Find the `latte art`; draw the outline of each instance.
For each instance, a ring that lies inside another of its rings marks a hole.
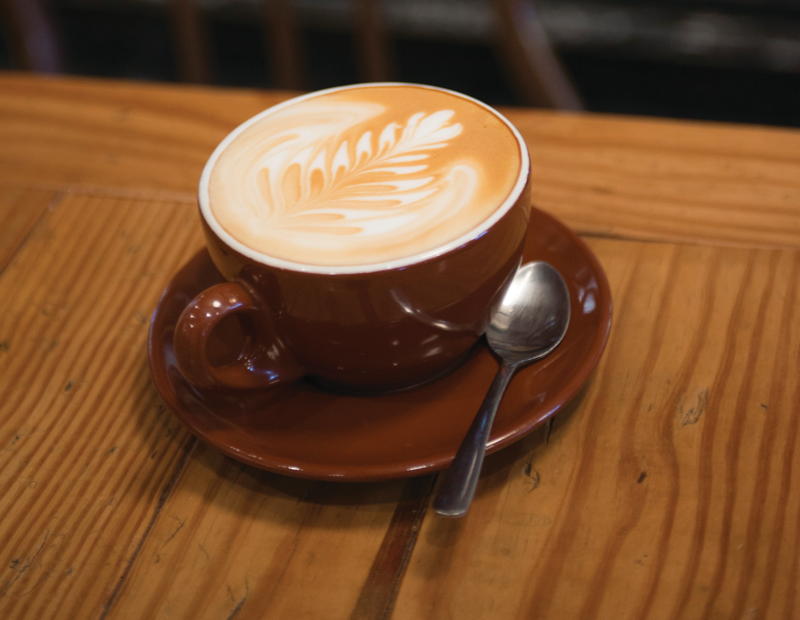
[[[288,261],[323,266],[374,264],[423,253],[456,239],[475,228],[502,204],[520,177],[521,158],[518,142],[509,127],[493,112],[471,100],[445,91],[410,85],[367,86],[322,92],[264,112],[236,131],[208,166],[208,202],[214,218],[230,236],[257,252]]]

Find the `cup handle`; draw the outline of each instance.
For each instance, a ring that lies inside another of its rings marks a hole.
[[[235,282],[225,282],[211,286],[196,296],[182,312],[176,325],[173,343],[177,365],[184,378],[197,387],[204,388],[222,387],[240,389],[262,388],[297,379],[304,373],[290,355],[265,316],[263,306],[244,286]],[[214,365],[208,360],[207,347],[209,336],[224,318],[240,313],[246,315],[254,327],[252,337],[248,338],[235,361],[222,365]]]

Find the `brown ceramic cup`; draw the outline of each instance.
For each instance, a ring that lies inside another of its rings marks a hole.
[[[209,254],[225,281],[207,288],[189,303],[178,320],[174,335],[176,362],[185,379],[199,388],[261,388],[306,377],[328,388],[370,393],[404,388],[429,381],[447,372],[464,360],[485,330],[491,310],[519,265],[530,212],[530,161],[524,141],[510,122],[492,108],[476,102],[498,117],[512,132],[517,143],[519,174],[511,192],[481,224],[460,237],[422,254],[372,265],[333,267],[291,263],[254,250],[232,237],[218,222],[209,204],[209,172],[218,154],[247,123],[230,133],[209,160],[199,183],[199,206]],[[238,317],[244,336],[237,344],[239,351],[224,363],[208,358],[208,342],[222,322],[230,316]]]

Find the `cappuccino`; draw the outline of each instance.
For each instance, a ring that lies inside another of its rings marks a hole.
[[[333,89],[307,95],[276,106],[247,121],[225,139],[209,161],[201,182],[201,205],[212,224],[253,253],[294,264],[331,268],[383,265],[403,259],[419,259],[480,229],[490,217],[517,197],[526,176],[527,154],[516,131],[501,115],[473,99],[443,89],[403,84],[377,84]]]

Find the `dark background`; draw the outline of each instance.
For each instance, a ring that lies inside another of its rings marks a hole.
[[[596,0],[538,1],[540,18],[587,108],[592,111],[795,126],[800,126],[800,0],[731,0],[723,2],[608,2]],[[465,92],[493,104],[523,105],[493,45],[492,14],[484,0],[403,0],[384,3],[394,65],[392,79],[436,84]],[[72,74],[178,82],[179,71],[163,0],[55,0],[49,4],[64,54],[64,70]],[[264,30],[257,16],[257,0],[204,0],[203,22],[209,35],[213,84],[254,87],[275,87],[265,55]],[[308,71],[305,90],[361,81],[355,56],[347,0],[294,0]],[[14,68],[6,35],[0,43],[0,68]]]

